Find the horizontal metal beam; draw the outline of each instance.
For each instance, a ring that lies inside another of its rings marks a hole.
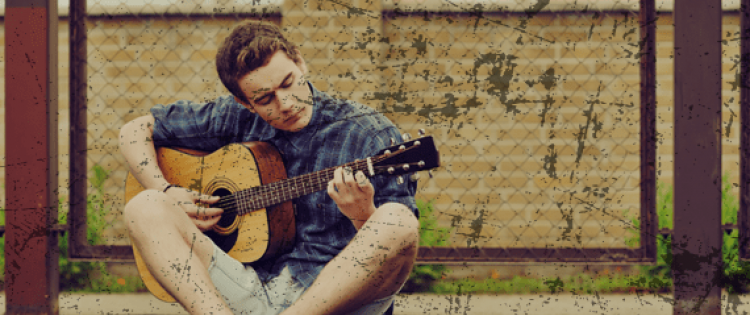
[[[130,262],[134,261],[133,251],[131,246],[123,245],[97,245],[79,244],[77,247],[77,251],[75,256],[72,255],[68,258],[72,261],[97,261],[120,262]]]
[[[433,247],[419,247],[417,263],[424,264],[489,263],[532,263],[537,262],[550,263],[554,262],[607,263],[635,263],[639,264],[646,263],[655,263],[655,257],[647,257],[641,248],[513,248],[486,247],[468,248]]]
[[[50,231],[55,232],[59,233],[58,234],[67,232],[67,231],[69,227],[67,224],[55,224],[51,227]],[[4,236],[6,230],[4,225],[0,227],[0,237]]]
[[[739,228],[738,224],[723,224],[722,226],[721,224],[721,229],[726,233],[730,233],[731,231],[736,230]],[[659,229],[659,234],[664,236],[673,234],[673,230],[668,228],[661,228],[663,229]]]

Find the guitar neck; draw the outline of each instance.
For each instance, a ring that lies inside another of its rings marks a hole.
[[[326,189],[328,185],[329,181],[333,179],[335,170],[340,167],[350,167],[354,172],[359,171],[367,172],[367,161],[355,161],[339,166],[329,168],[315,172],[243,190],[236,192],[233,196],[238,207],[240,215],[259,209],[266,208],[281,203],[309,194]]]
[[[325,169],[319,171],[242,190],[228,196],[222,197],[223,204],[235,204],[239,215],[241,215],[278,204],[309,194],[326,189],[329,182],[333,179],[335,170],[340,167],[350,167],[353,172],[362,171],[369,176],[377,174],[398,175],[407,174],[412,172],[432,169],[440,166],[439,156],[432,137],[427,136],[383,149],[376,155],[364,160],[360,160]]]

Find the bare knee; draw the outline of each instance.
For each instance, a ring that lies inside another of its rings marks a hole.
[[[379,208],[368,221],[369,229],[381,236],[387,246],[395,248],[400,252],[416,252],[419,241],[419,222],[411,210],[402,204],[394,203],[386,203]]]
[[[123,219],[128,229],[131,233],[150,229],[157,225],[165,226],[174,216],[169,213],[173,212],[169,203],[170,198],[161,192],[154,190],[145,190],[134,197],[127,203],[123,211]]]
[[[204,266],[208,266],[213,253],[213,242],[197,228],[174,199],[161,192],[153,190],[147,190],[138,194],[127,203],[123,211],[123,218],[134,245],[139,248],[157,245],[164,246],[172,250],[177,249],[188,250],[198,258]],[[145,255],[145,251],[141,250],[142,255]]]

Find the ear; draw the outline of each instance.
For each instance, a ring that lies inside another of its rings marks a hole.
[[[253,106],[252,105],[245,102],[238,98],[239,97],[233,96],[236,102],[242,105],[251,112],[254,113],[256,113]]]

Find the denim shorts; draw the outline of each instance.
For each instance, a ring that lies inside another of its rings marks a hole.
[[[208,269],[211,280],[219,291],[234,314],[249,314],[274,315],[278,314],[287,308],[303,294],[305,288],[291,276],[288,268],[284,268],[278,276],[263,284],[253,268],[242,264],[214,244],[214,254]],[[351,313],[365,315],[381,315],[389,308],[394,299],[394,295],[375,301]]]

